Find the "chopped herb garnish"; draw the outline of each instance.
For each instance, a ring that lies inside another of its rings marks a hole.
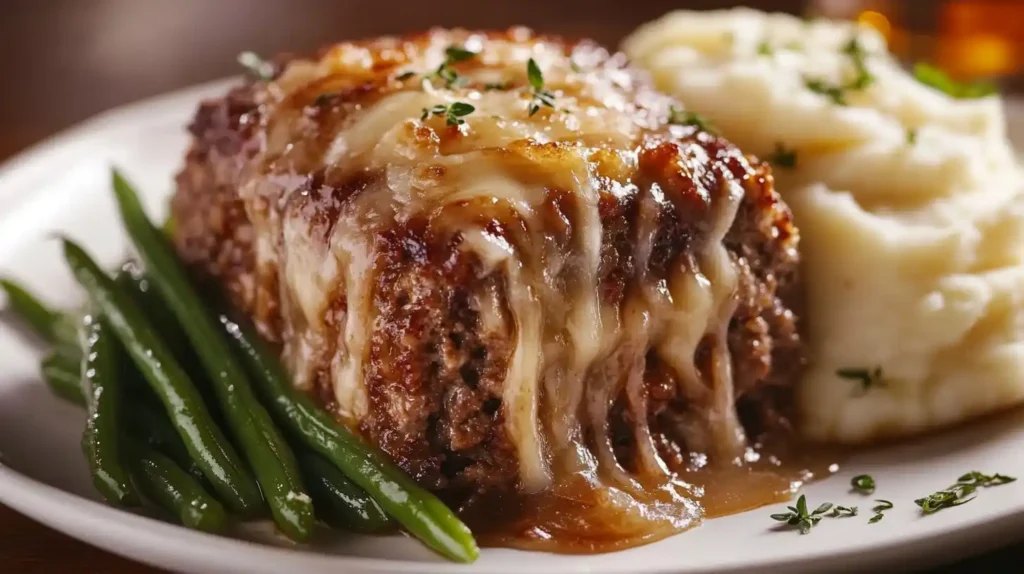
[[[404,81],[409,79],[415,76],[415,72],[411,71],[407,71],[395,77],[396,81]]]
[[[714,133],[715,129],[711,122],[702,116],[694,112],[684,110],[671,106],[669,112],[668,123],[676,125],[694,126],[703,131]]]
[[[931,514],[945,508],[950,508],[964,504],[973,500],[976,487],[970,486],[955,486],[942,490],[938,491],[928,496],[914,501],[921,509],[924,514]]]
[[[268,81],[273,79],[275,72],[275,67],[273,63],[263,59],[253,52],[249,51],[243,51],[237,57],[238,63],[244,67],[250,75],[257,79],[264,81]]]
[[[442,64],[435,73],[437,77],[444,81],[446,87],[451,87],[461,84],[461,79],[457,72],[446,64]]]
[[[868,522],[870,524],[876,523],[884,518],[884,512],[885,512],[893,508],[893,503],[887,500],[881,499],[876,499],[877,504],[871,509],[874,514]]]
[[[843,48],[843,53],[849,56],[854,66],[855,76],[848,82],[838,85],[830,84],[819,79],[805,79],[805,85],[809,90],[827,97],[838,105],[847,106],[846,92],[864,90],[876,80],[867,68],[866,59],[867,54],[858,38],[854,35]]]
[[[447,47],[445,51],[446,60],[449,64],[467,60],[474,57],[479,53],[468,50],[461,46],[453,45]]]
[[[791,506],[787,507],[789,512],[776,514],[772,514],[771,518],[777,521],[782,522],[790,526],[798,528],[801,534],[807,534],[834,506],[830,503],[823,503],[812,512],[808,512],[807,504],[805,495],[801,495],[798,499],[795,507]],[[845,507],[843,507],[845,512],[850,511]]]
[[[920,82],[958,99],[974,99],[989,96],[997,93],[997,88],[990,83],[985,82],[969,83],[958,82],[952,79],[946,72],[939,68],[925,63],[917,63],[914,68],[914,77]]]
[[[915,128],[906,128],[906,143],[911,146],[915,145],[917,141],[918,137],[918,130]]]
[[[433,115],[444,115],[447,111],[447,106],[442,104],[438,104],[429,108],[423,108],[422,111],[421,120],[425,120],[429,117]]]
[[[865,368],[841,368],[836,371],[836,375],[840,378],[859,382],[858,392],[863,394],[873,388],[885,386],[885,381],[881,367],[876,367],[872,370]]]
[[[843,106],[847,105],[845,97],[845,87],[832,85],[818,79],[805,79],[805,86],[811,91],[827,97],[835,104]]]
[[[542,89],[544,84],[543,74],[539,67],[533,58],[530,58],[527,63],[527,70],[528,80],[531,86],[536,90]]]
[[[484,85],[485,90],[509,90],[513,82],[509,81],[504,81],[502,82],[491,82]]]
[[[850,57],[854,65],[856,73],[855,77],[847,86],[848,89],[855,90],[863,90],[873,83],[875,79],[866,66],[866,54],[856,35],[850,39],[842,51]]]
[[[459,119],[470,114],[475,111],[475,107],[473,105],[463,102],[453,102],[449,108],[447,122],[450,125],[457,125],[463,123],[463,120]]]
[[[1017,478],[999,474],[987,475],[977,471],[972,471],[961,476],[954,485],[914,501],[920,507],[923,514],[931,514],[940,510],[965,504],[974,499],[978,488],[996,486],[1013,482]]]
[[[869,475],[857,475],[851,479],[851,487],[856,491],[863,494],[870,494],[874,492],[875,488],[875,480]]]
[[[772,47],[767,41],[763,41],[758,45],[757,52],[760,55],[764,55],[769,56],[774,53]]]
[[[1001,474],[987,475],[977,471],[972,471],[958,478],[957,484],[985,487],[994,486],[1015,482],[1016,478]]]
[[[425,120],[429,117],[434,116],[446,116],[446,125],[455,126],[465,123],[463,117],[468,115],[475,111],[475,107],[470,104],[462,102],[454,102],[449,106],[440,104],[427,108],[422,108],[422,113],[421,120]]]
[[[550,92],[544,89],[544,81],[542,72],[534,59],[530,58],[527,63],[527,75],[529,83],[532,89],[533,99],[529,108],[529,115],[532,116],[543,106],[555,108],[554,101],[555,96]]]
[[[574,60],[570,59],[570,68],[572,72],[579,73],[581,72],[581,68],[579,66]]]
[[[797,159],[796,150],[788,149],[781,143],[776,143],[775,150],[766,160],[771,164],[777,167],[794,168],[797,163]]]
[[[461,46],[452,45],[447,47],[445,51],[445,59],[436,70],[434,74],[443,81],[447,87],[459,85],[462,81],[455,69],[450,66],[455,63],[467,60],[476,56],[477,52],[470,51]]]
[[[852,517],[858,515],[858,507],[856,506],[848,507],[838,505],[833,508],[831,513],[827,516],[839,518],[844,517]]]

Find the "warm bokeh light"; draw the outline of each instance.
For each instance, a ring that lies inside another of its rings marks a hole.
[[[938,64],[947,71],[958,76],[995,76],[1013,73],[1016,69],[1015,46],[1004,37],[988,33],[976,33],[971,35],[947,38],[938,43],[936,56]]]
[[[858,22],[872,27],[884,36],[888,41],[891,36],[892,28],[888,18],[883,14],[879,12],[871,10],[867,10],[860,13],[857,18]]]
[[[940,65],[956,76],[967,77],[979,77],[1009,75],[1018,72],[1021,55],[1024,50],[1024,18],[1021,18],[1024,2],[974,0],[968,1],[950,0],[942,4],[938,16],[938,41],[935,50],[935,57]]]

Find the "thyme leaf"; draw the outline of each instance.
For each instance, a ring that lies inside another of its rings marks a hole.
[[[864,474],[855,476],[851,480],[851,487],[856,491],[863,494],[870,494],[874,492],[875,488],[875,480],[869,475]]]
[[[529,107],[529,115],[532,116],[543,106],[549,107],[555,110],[555,96],[551,92],[546,90],[542,71],[534,59],[530,58],[527,63],[527,75],[533,97]]]

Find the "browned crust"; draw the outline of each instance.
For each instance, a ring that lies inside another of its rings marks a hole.
[[[435,489],[465,489],[513,484],[518,469],[514,451],[504,431],[500,401],[514,325],[483,333],[474,300],[480,291],[500,291],[500,277],[482,274],[477,261],[456,249],[459,238],[435,233],[428,219],[399,225],[376,238],[374,306],[379,310],[370,340],[366,382],[371,407],[359,430],[425,485]],[[725,243],[739,272],[738,306],[730,324],[728,339],[743,422],[752,433],[786,424],[789,388],[803,368],[802,346],[796,326],[798,239],[789,211],[773,188],[769,166],[743,156],[728,141],[691,129],[680,138],[652,137],[642,144],[639,188],[657,185],[667,198],[657,214],[659,225],[647,269],[638,270],[633,255],[637,234],[637,193],[617,194],[601,189],[599,207],[602,230],[599,277],[601,298],[617,305],[633,286],[640,271],[659,278],[683,263],[704,238],[713,205],[706,191],[724,184],[728,175],[743,182],[745,195]],[[240,177],[261,144],[260,83],[235,88],[225,98],[203,103],[189,129],[194,137],[172,204],[176,247],[184,260],[225,287],[237,307],[253,315],[265,336],[278,341],[288,338],[289,316],[283,318],[274,265],[256,266],[253,231],[237,190]],[[379,59],[369,77],[332,77],[293,93],[295,108],[305,110],[311,126],[341,123],[353,107],[367,105],[396,87],[390,74],[408,61],[404,54],[425,42],[429,32],[398,39],[364,41]],[[342,175],[287,160],[277,168],[305,175],[304,188],[314,193],[292,194],[287,207],[311,214],[310,233],[329,237],[341,205],[365,187],[374,174]],[[678,394],[678,386],[655,359],[649,359],[647,379],[648,414],[666,455],[685,450],[659,422],[662,416],[690,408]],[[714,159],[704,180],[694,181],[679,169],[680,161],[693,161],[684,147],[695,143]],[[545,210],[551,230],[573,210],[573,196],[550,188]],[[335,341],[345,317],[345,298],[339,293],[324,319]],[[313,383],[313,390],[328,407],[334,401],[330,382],[322,368]],[[574,230],[567,228],[553,234],[553,240],[571,242]],[[496,37],[522,38],[522,30],[489,33]],[[620,425],[629,423],[619,400],[615,409]],[[325,145],[314,136],[307,145]]]

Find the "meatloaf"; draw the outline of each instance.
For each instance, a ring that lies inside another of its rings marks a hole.
[[[256,76],[200,106],[190,127],[193,137],[172,203],[175,248],[197,273],[216,281],[268,339],[277,342],[294,380],[431,490],[455,492],[507,489],[540,492],[567,474],[603,468],[623,475],[664,473],[699,453],[730,462],[762,432],[787,426],[791,387],[804,365],[796,322],[798,239],[789,211],[775,191],[770,167],[716,135],[683,105],[655,91],[623,58],[589,42],[570,42],[517,28],[502,32],[451,30],[333,45],[311,57],[282,59],[256,67]]]

